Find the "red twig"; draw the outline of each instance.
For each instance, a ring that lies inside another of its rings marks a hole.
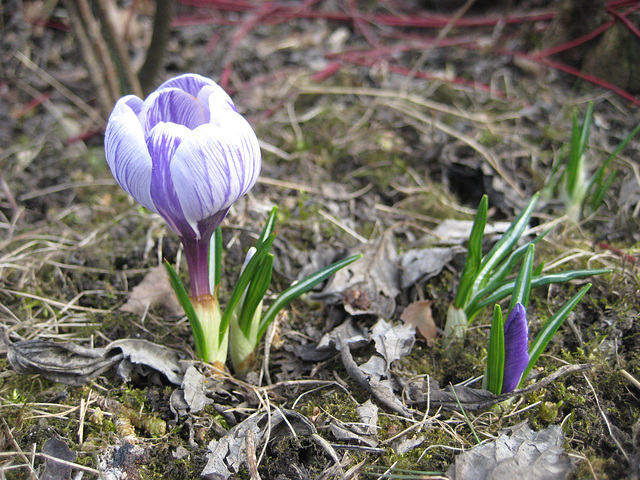
[[[637,28],[627,17],[629,14],[638,9],[640,9],[640,2],[621,14],[611,7],[608,7],[607,10],[608,12],[622,22],[636,37],[640,38],[640,32]]]
[[[615,22],[612,19],[589,33],[562,44],[551,47],[533,54],[532,57],[537,59],[550,56],[570,49],[587,42],[600,35],[611,27]]]
[[[611,251],[625,260],[632,264],[637,263],[638,259],[631,255],[618,248],[614,247],[609,244],[605,242],[598,242],[597,247],[602,249]]]

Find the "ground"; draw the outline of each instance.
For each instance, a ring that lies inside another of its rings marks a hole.
[[[463,451],[496,438],[503,429],[526,423],[537,432],[558,424],[564,434],[564,450],[574,465],[570,478],[637,478],[639,465],[640,296],[639,291],[640,141],[634,137],[614,158],[610,169],[619,171],[598,211],[570,219],[560,194],[552,188],[553,170],[566,155],[574,117],[582,119],[590,101],[594,103],[594,119],[586,155],[591,174],[638,124],[640,98],[618,86],[576,78],[558,57],[531,58],[544,48],[560,2],[538,1],[513,2],[509,23],[500,22],[505,6],[493,11],[480,1],[462,16],[468,24],[451,27],[459,5],[444,1],[437,12],[429,2],[316,2],[251,5],[213,2],[178,2],[164,60],[156,82],[189,71],[219,80],[256,131],[263,150],[262,177],[254,189],[236,204],[223,224],[225,255],[223,290],[229,291],[246,251],[256,239],[272,206],[279,205],[274,279],[267,299],[286,288],[309,265],[321,265],[343,255],[371,250],[384,238],[392,239],[395,253],[453,244],[450,237],[433,234],[444,220],[471,220],[482,195],[489,195],[489,223],[512,220],[536,191],[544,192],[531,222],[535,233],[554,228],[536,247],[536,264],[544,263],[546,272],[585,268],[609,268],[611,273],[535,289],[527,311],[532,338],[547,319],[588,281],[594,285],[552,340],[528,385],[532,385],[566,365],[589,365],[541,388],[478,411],[415,403],[410,417],[397,413],[354,379],[338,352],[314,350],[321,337],[351,318],[358,328],[370,330],[381,316],[396,325],[408,304],[427,299],[440,334],[464,264],[464,242],[436,274],[401,288],[380,312],[352,316],[346,312],[380,305],[351,291],[293,302],[279,321],[269,349],[268,375],[263,369],[264,348],[247,377],[220,376],[198,362],[211,402],[198,411],[179,415],[169,407],[177,386],[161,375],[133,375],[127,382],[112,368],[81,385],[69,386],[34,373],[17,374],[0,348],[0,470],[3,478],[37,478],[54,467],[44,454],[63,459],[56,437],[71,451],[71,469],[50,478],[68,478],[81,470],[88,479],[108,470],[117,478],[198,478],[208,462],[209,444],[254,413],[287,409],[301,414],[294,425],[318,434],[295,437],[281,431],[254,453],[257,471],[263,479],[381,476],[391,467],[424,473],[399,472],[407,478],[439,478]],[[101,348],[118,339],[144,339],[177,350],[184,360],[196,360],[188,322],[167,303],[155,301],[140,312],[122,311],[132,291],[164,259],[187,270],[179,241],[162,220],[136,204],[114,181],[104,159],[104,118],[94,83],[78,50],[66,2],[48,10],[46,2],[19,2],[3,10],[0,130],[0,322],[6,342],[41,339]],[[418,339],[408,355],[393,362],[390,373],[402,384],[428,376],[443,386],[467,384],[484,373],[491,315],[487,310],[475,319],[464,340],[444,349],[442,339]],[[150,37],[150,5],[138,4],[129,24],[129,47],[136,66]],[[359,409],[370,399],[378,408],[375,433],[344,438],[338,425],[364,421]],[[371,343],[351,351],[359,366],[376,352]],[[250,465],[243,465],[237,478],[257,478]],[[399,387],[394,390],[400,402],[409,400]]]

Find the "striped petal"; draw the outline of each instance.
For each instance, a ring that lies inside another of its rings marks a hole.
[[[175,189],[171,174],[171,162],[179,146],[188,138],[193,136],[192,132],[185,126],[161,122],[155,126],[147,140],[147,146],[149,153],[153,159],[153,165],[150,188],[151,196],[157,211],[167,222],[174,232],[183,237],[195,238],[195,232],[186,220],[178,197]]]
[[[140,122],[143,126],[145,134],[148,136],[154,127],[160,122],[171,123],[182,125],[192,130],[199,126],[208,122],[208,113],[205,105],[200,102],[197,97],[178,89],[169,88],[171,89],[158,90],[151,94],[145,101],[139,116]]]
[[[130,95],[119,100],[109,118],[105,133],[105,152],[107,162],[116,180],[124,190],[145,207],[152,211],[157,212],[150,195],[150,188],[152,165],[152,158],[148,152],[143,130],[138,120],[137,114],[141,111],[143,102],[137,97]]]
[[[215,82],[203,76],[195,74],[185,74],[164,82],[156,91],[167,89],[179,89],[197,98],[205,105],[209,105],[208,98],[212,96],[216,99],[216,104],[236,111],[235,106],[230,96]]]
[[[209,112],[214,112],[228,110],[238,112],[232,100],[221,87],[216,84],[202,88],[202,89],[198,94],[198,99],[202,104],[207,106]]]
[[[178,89],[188,93],[194,97],[198,97],[198,93],[205,87],[210,86],[215,86],[223,90],[212,80],[197,74],[188,73],[173,78],[166,81],[159,86],[156,91],[167,89]]]
[[[202,125],[193,131],[193,136],[182,143],[178,149],[171,164],[171,175],[187,221],[201,234],[206,233],[198,229],[198,223],[228,208],[254,185],[259,175],[261,160],[259,145],[254,132],[244,118],[235,112],[225,110],[216,114],[217,125],[212,124]]]
[[[528,327],[525,308],[521,303],[517,303],[509,315],[504,325],[505,333],[504,337],[505,353],[504,373],[503,380],[502,393],[507,393],[512,391],[517,388],[523,373],[529,361],[528,346]]]

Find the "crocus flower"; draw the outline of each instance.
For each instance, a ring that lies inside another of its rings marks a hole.
[[[505,350],[503,382],[502,387],[502,393],[508,393],[516,389],[521,379],[523,373],[529,361],[528,346],[528,327],[525,308],[521,303],[517,303],[510,313],[504,325],[504,346]]]
[[[248,123],[237,111],[230,97],[213,81],[195,74],[186,74],[167,81],[143,101],[134,95],[125,96],[117,102],[107,124],[105,139],[106,158],[113,175],[122,188],[146,208],[162,216],[173,231],[181,237],[190,273],[193,305],[199,316],[211,317],[211,322],[203,320],[203,324],[217,321],[219,309],[210,280],[208,259],[211,236],[225,217],[230,207],[256,183],[260,171],[261,157],[257,137]],[[217,338],[214,326],[202,326]]]
[[[144,101],[133,95],[126,96],[118,101],[109,119],[105,136],[106,159],[114,176],[122,188],[148,209],[161,215],[167,222],[172,230],[182,238],[191,278],[193,296],[210,293],[207,257],[210,237],[223,220],[232,204],[255,184],[260,171],[261,157],[257,137],[248,123],[237,111],[230,97],[213,81],[195,74],[185,74],[165,82]]]

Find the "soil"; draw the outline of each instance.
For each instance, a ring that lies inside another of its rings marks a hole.
[[[339,352],[314,348],[324,335],[350,319],[365,331],[377,324],[379,313],[353,314],[378,306],[377,300],[352,291],[295,301],[279,319],[269,349],[267,372],[263,341],[252,371],[244,378],[216,374],[208,365],[194,363],[207,380],[208,405],[196,412],[180,414],[171,408],[176,386],[161,374],[133,374],[126,381],[113,367],[83,385],[69,386],[33,373],[15,373],[0,346],[0,477],[6,478],[103,478],[198,478],[207,463],[211,444],[255,413],[290,408],[305,417],[318,436],[281,434],[257,449],[235,478],[300,479],[379,477],[392,468],[407,478],[441,478],[460,452],[496,438],[504,429],[526,423],[536,431],[559,424],[564,434],[564,452],[574,465],[569,478],[639,478],[640,313],[640,140],[634,137],[613,159],[609,169],[618,171],[599,208],[570,220],[561,192],[553,187],[554,171],[566,156],[574,119],[581,121],[590,101],[594,103],[594,120],[586,154],[588,175],[593,173],[638,124],[640,99],[622,88],[576,78],[559,63],[535,62],[532,54],[545,43],[560,2],[534,1],[511,2],[513,23],[500,21],[505,10],[479,2],[461,18],[486,20],[450,28],[460,1],[433,12],[431,2],[363,2],[332,0],[300,3],[178,2],[163,66],[155,83],[188,71],[218,80],[256,131],[263,150],[262,177],[254,189],[234,206],[222,227],[225,247],[223,291],[229,292],[248,248],[254,243],[273,205],[279,206],[273,282],[266,303],[308,269],[374,246],[387,233],[399,252],[451,244],[433,233],[444,220],[472,220],[482,195],[489,197],[489,224],[512,220],[536,191],[544,191],[531,223],[537,233],[554,228],[536,247],[536,265],[544,263],[545,272],[608,267],[610,273],[534,289],[527,312],[532,339],[546,320],[587,282],[594,284],[552,340],[527,384],[532,385],[566,365],[589,364],[589,368],[492,407],[464,411],[417,403],[410,418],[397,413],[352,377]],[[164,259],[187,270],[179,241],[162,220],[136,204],[114,181],[104,159],[104,118],[94,85],[79,50],[65,5],[35,2],[11,2],[3,7],[0,96],[0,319],[5,343],[41,339],[99,348],[121,338],[143,339],[175,349],[186,360],[196,360],[188,322],[165,302],[155,302],[140,312],[122,311],[133,290]],[[410,353],[391,364],[398,402],[406,401],[401,384],[428,376],[442,386],[466,384],[481,389],[492,317],[488,309],[475,319],[463,340],[446,349],[441,337],[417,340]],[[399,289],[385,318],[397,325],[406,306],[427,299],[440,336],[464,266],[464,248],[460,248],[437,274]],[[151,34],[152,5],[134,3],[135,10],[118,10],[127,23],[133,66],[140,64]],[[374,434],[342,438],[336,425],[363,422],[357,409],[370,399],[379,409]],[[75,455],[70,472],[58,470],[43,445],[52,438],[61,439]],[[359,366],[376,353],[372,342],[350,350]],[[442,23],[414,28],[411,18],[441,19]],[[496,238],[486,238],[486,252]]]

